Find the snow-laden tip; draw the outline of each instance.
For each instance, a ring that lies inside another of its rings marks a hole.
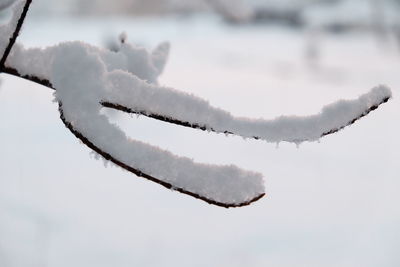
[[[322,136],[339,131],[345,127],[354,123],[354,122],[370,113],[372,111],[376,109],[382,104],[388,101],[392,97],[392,93],[389,87],[384,85],[380,85],[371,89],[370,92],[364,94],[353,100],[340,100],[333,104],[328,105],[324,107],[319,115],[321,121],[325,122],[325,123],[320,125],[324,127],[320,129],[323,131]],[[331,123],[327,123],[329,121]]]
[[[380,85],[375,87],[374,87],[368,94],[371,99],[374,99],[375,97],[375,101],[379,101],[383,99],[389,99],[393,97],[391,89],[386,85]]]

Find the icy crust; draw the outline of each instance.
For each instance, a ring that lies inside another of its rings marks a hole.
[[[10,20],[7,24],[0,25],[0,55],[3,55],[9,43],[10,38],[11,38],[14,31],[17,26],[18,21],[21,15],[23,10],[24,4],[22,1],[17,1],[17,2],[12,8],[12,16]],[[0,0],[0,9],[5,8],[6,8],[10,5],[16,1],[6,0]]]
[[[108,71],[119,69],[134,74],[141,79],[151,83],[156,83],[158,76],[162,73],[168,57],[170,47],[168,43],[162,43],[155,48],[152,52],[147,51],[145,48],[128,43],[122,43],[119,51],[115,52],[86,44],[78,42],[73,42],[96,54],[100,57],[102,62],[106,65]],[[16,68],[21,75],[26,76],[35,76],[39,78],[49,80],[51,71],[51,67],[56,53],[68,46],[68,42],[54,46],[45,48],[31,48],[27,49],[19,44],[15,45],[6,63],[6,66]]]
[[[189,94],[172,89],[149,84],[123,71],[117,70],[109,73],[110,89],[104,101],[112,103],[117,103],[134,111],[160,115],[203,127],[218,132],[227,132],[250,138],[254,137],[271,142],[279,142],[284,141],[297,143],[304,141],[314,141],[333,130],[337,130],[342,128],[363,115],[366,111],[391,97],[391,90],[383,85],[374,88],[369,92],[354,100],[341,100],[329,105],[325,106],[319,114],[301,117],[297,116],[282,116],[272,120],[237,118],[233,117],[229,112],[213,107],[206,101]]]
[[[217,202],[233,205],[248,202],[264,193],[263,180],[261,174],[242,170],[234,166],[223,166],[199,164],[188,158],[178,157],[169,152],[142,142],[130,139],[118,126],[110,123],[106,117],[100,114],[101,105],[99,104],[101,99],[112,90],[110,78],[112,76],[100,56],[89,47],[77,42],[63,45],[63,49],[58,49],[53,55],[54,59],[51,68],[50,80],[56,89],[56,99],[62,103],[62,111],[65,118],[75,129],[96,146],[109,154],[114,158],[123,163],[170,184],[175,188],[184,190]]]

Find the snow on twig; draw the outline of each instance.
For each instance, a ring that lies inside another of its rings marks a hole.
[[[157,85],[149,84],[128,73],[117,70],[110,74],[111,85],[112,88],[102,101],[104,106],[128,112],[140,114],[185,126],[222,133],[234,134],[247,138],[261,139],[270,142],[280,142],[284,141],[297,143],[305,141],[314,141],[326,135],[337,131],[351,124],[391,98],[391,92],[389,88],[383,85],[376,88],[354,100],[342,100],[324,107],[319,114],[308,116],[282,116],[272,120],[241,118],[234,117],[229,112],[213,107],[206,101],[192,95],[180,92],[174,89],[161,87]]]
[[[155,67],[159,59],[154,57],[155,52],[150,53],[140,49],[141,65],[141,70],[133,68],[137,64],[126,64],[126,62],[136,57],[138,53],[132,52],[137,48],[124,44],[120,52],[114,52],[79,43],[79,45],[98,55],[107,68],[108,74],[107,82],[109,89],[99,100],[103,106],[131,113],[135,113],[184,126],[222,133],[234,134],[247,138],[254,138],[276,143],[284,141],[297,143],[307,141],[314,141],[324,136],[335,132],[353,123],[367,114],[381,104],[387,102],[392,96],[389,88],[383,85],[378,86],[367,93],[354,100],[342,100],[324,107],[320,113],[308,116],[282,116],[272,120],[241,118],[234,117],[228,112],[211,106],[207,101],[192,95],[170,88],[162,87],[156,84],[156,79],[161,70]],[[64,43],[57,46],[44,49],[25,49],[17,45],[6,66],[31,79],[35,77],[42,80],[50,80],[49,75],[56,51],[62,50],[70,44]],[[34,61],[36,67],[33,71],[31,67]],[[145,78],[153,83],[146,82]],[[165,58],[165,52],[161,58]],[[123,51],[132,51],[128,53]]]

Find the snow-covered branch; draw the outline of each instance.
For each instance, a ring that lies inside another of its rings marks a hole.
[[[6,47],[13,47],[9,56],[4,53],[6,59],[3,72],[33,81],[55,90],[55,97],[59,104],[60,118],[69,130],[86,145],[104,158],[137,175],[158,183],[166,187],[222,207],[237,207],[247,205],[265,196],[262,174],[243,170],[235,166],[222,166],[196,163],[191,159],[178,156],[154,146],[130,138],[116,125],[112,124],[100,111],[105,107],[142,115],[183,126],[274,142],[284,141],[297,143],[305,141],[314,141],[326,135],[336,132],[353,123],[391,98],[391,90],[385,86],[379,86],[355,100],[342,100],[325,107],[318,114],[304,117],[294,116],[283,116],[272,120],[241,118],[234,117],[229,112],[213,107],[206,101],[198,97],[170,88],[159,86],[157,80],[165,65],[170,45],[163,43],[152,52],[124,41],[117,52],[104,49],[79,42],[66,42],[52,47],[27,49],[10,39]],[[14,14],[20,14],[19,22],[25,17],[24,13],[15,9]],[[19,32],[17,25],[11,35]],[[5,27],[12,27],[12,22]],[[29,0],[24,3],[29,6]]]
[[[234,117],[228,112],[212,106],[206,101],[193,95],[170,88],[162,87],[154,83],[146,82],[144,73],[149,73],[152,65],[148,65],[139,75],[133,75],[136,71],[123,66],[117,67],[107,61],[114,56],[110,61],[114,63],[122,57],[117,53],[99,49],[80,43],[76,45],[84,47],[97,55],[101,55],[101,59],[107,68],[107,93],[98,98],[103,107],[111,108],[125,112],[138,114],[183,126],[220,133],[239,135],[246,138],[252,138],[264,140],[268,142],[280,142],[284,141],[297,143],[307,141],[315,141],[326,135],[333,133],[355,122],[391,98],[391,92],[389,88],[383,85],[375,87],[369,92],[353,100],[342,100],[324,107],[320,113],[308,116],[282,116],[272,120],[241,118]],[[56,50],[63,50],[67,44],[45,49],[24,50],[20,48],[10,58],[10,62],[7,62],[7,71],[12,74],[20,70],[22,77],[53,87],[49,81],[49,74]],[[33,61],[40,66],[47,66],[43,69],[37,68],[32,71],[30,66]],[[153,72],[151,81],[155,81],[158,72]],[[15,65],[21,62],[19,66]]]
[[[391,96],[391,91],[385,86],[379,86],[355,100],[342,100],[324,107],[319,114],[301,117],[297,116],[282,116],[272,120],[241,118],[234,117],[229,112],[213,107],[206,101],[192,95],[169,88],[165,88],[145,82],[125,72],[115,70],[109,77],[112,89],[102,101],[104,106],[127,112],[141,114],[168,122],[199,129],[221,133],[238,135],[247,138],[252,138],[264,140],[268,142],[280,142],[284,141],[297,143],[305,141],[314,141],[324,136],[337,131],[353,123],[381,104],[387,102]]]

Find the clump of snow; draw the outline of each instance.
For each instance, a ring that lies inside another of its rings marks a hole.
[[[99,55],[109,71],[118,69],[129,72],[150,83],[156,83],[158,77],[162,72],[166,63],[169,51],[169,43],[162,43],[152,52],[147,51],[145,48],[128,43],[122,43],[120,50],[116,52],[82,43],[80,44],[95,53]],[[33,75],[43,79],[49,79],[52,63],[54,59],[54,54],[63,49],[66,44],[64,43],[58,45],[45,48],[33,48],[25,49],[22,45],[16,44],[6,62],[6,66],[16,68],[21,75]]]
[[[100,101],[114,89],[109,84],[115,82],[117,71],[109,72],[101,56],[90,47],[77,42],[63,44],[53,55],[54,59],[51,68],[51,82],[56,87],[56,98],[62,105],[62,110],[66,120],[78,131],[100,149],[125,164],[179,188],[220,203],[235,204],[245,203],[263,194],[264,190],[262,176],[257,173],[242,170],[234,166],[223,166],[199,164],[188,158],[176,156],[169,152],[142,142],[137,141],[128,137],[117,126],[110,123],[106,116],[100,114]],[[134,76],[124,71],[125,75]]]
[[[160,43],[152,52],[152,61],[154,68],[155,66],[156,71],[158,74],[159,75],[163,72],[168,59],[170,48],[170,44],[167,42],[162,42],[164,43]]]

